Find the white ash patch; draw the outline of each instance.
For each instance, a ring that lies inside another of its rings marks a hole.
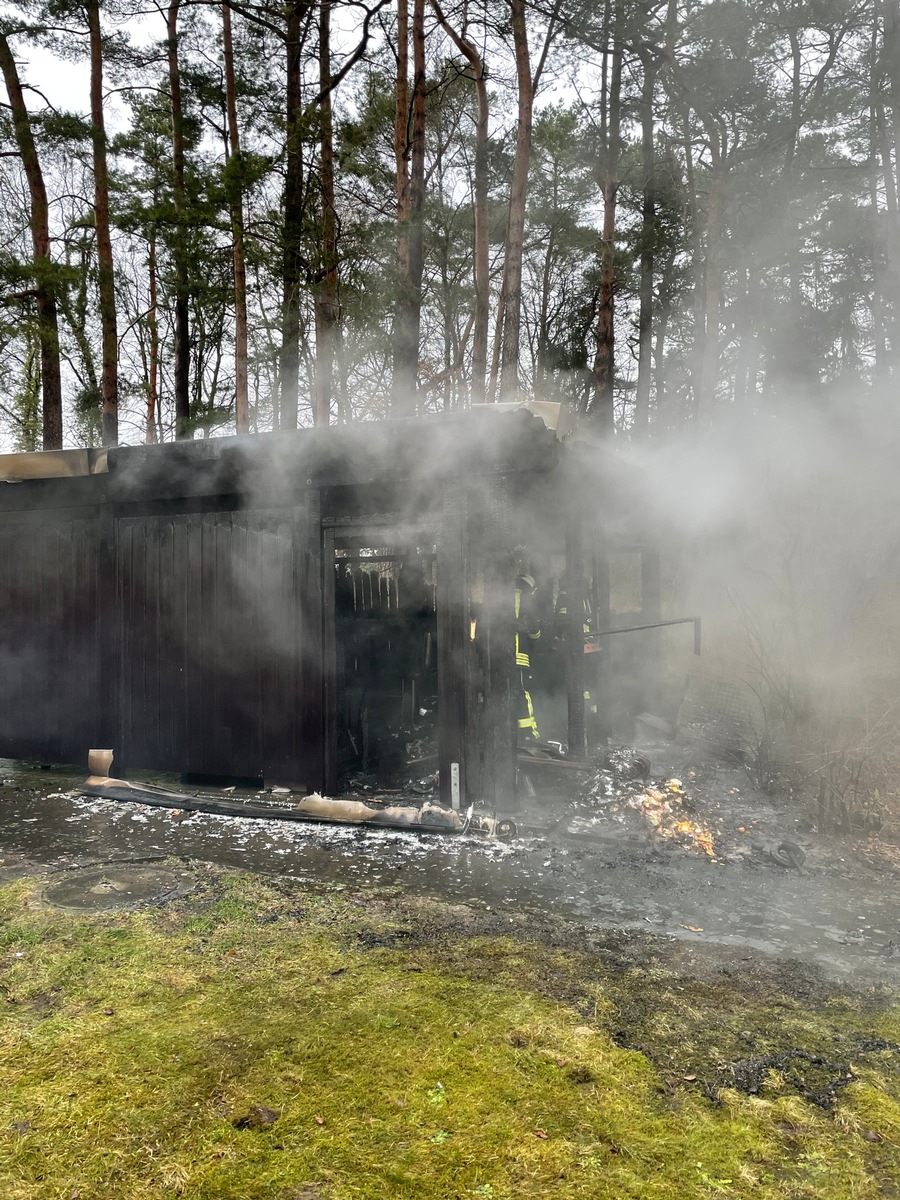
[[[234,847],[249,846],[283,856],[305,847],[319,848],[349,856],[361,849],[382,846],[411,858],[425,858],[439,848],[450,860],[468,852],[490,860],[499,860],[530,849],[524,840],[505,843],[472,835],[447,835],[419,833],[365,826],[265,819],[173,809],[88,797],[74,792],[70,798],[78,809],[66,821],[76,823],[100,816],[113,823],[127,821],[148,825],[154,816],[173,831],[184,829],[203,836],[206,841],[227,843]]]

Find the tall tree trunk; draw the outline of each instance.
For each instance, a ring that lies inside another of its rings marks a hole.
[[[248,349],[246,269],[244,242],[243,189],[241,149],[236,100],[236,85],[230,5],[226,2],[222,5],[223,19],[223,44],[230,167],[230,214],[232,234],[235,313],[235,418],[237,434],[248,433],[250,428],[247,361]]]
[[[527,193],[532,141],[534,86],[531,70],[526,21],[526,0],[510,0],[511,22],[515,56],[518,100],[517,137],[509,204],[503,281],[502,354],[500,376],[500,399],[512,398],[517,394],[519,381],[519,349],[521,320],[522,274]]]
[[[337,245],[338,230],[335,199],[334,153],[332,100],[331,39],[331,0],[321,0],[319,14],[320,159],[321,247],[320,277],[318,281],[315,306],[316,324],[316,424],[326,425],[330,422],[336,360],[339,352],[338,264]]]
[[[892,314],[885,314],[886,329],[891,345],[891,358],[896,357],[900,351],[900,285],[900,203],[885,110],[879,94],[876,91],[873,98],[877,129],[878,147],[884,184],[887,221],[892,236],[885,241],[885,290],[893,299]],[[873,89],[877,85],[873,77]]]
[[[413,63],[412,127],[410,173],[410,247],[409,266],[410,292],[413,305],[413,319],[410,337],[414,364],[417,369],[421,308],[421,293],[424,263],[425,147],[426,55],[425,44],[425,0],[414,0],[412,29]],[[414,331],[414,348],[411,343]]]
[[[301,296],[303,287],[313,285],[313,274],[304,252],[304,218],[307,200],[304,190],[303,136],[308,121],[327,96],[319,94],[304,109],[301,61],[313,14],[320,11],[320,4],[310,0],[289,0],[279,11],[285,22],[283,36],[272,22],[276,9],[239,7],[242,15],[284,39],[286,59],[285,112],[285,180],[283,197],[281,335],[281,346],[278,355],[278,389],[280,394],[276,403],[275,426],[293,430],[298,424],[301,342],[309,372],[308,385],[312,393],[316,386],[306,329],[301,327]],[[365,52],[371,37],[371,24],[389,0],[376,0],[370,8],[365,6],[360,40],[337,72],[332,74],[329,64],[329,93],[340,83]],[[343,419],[350,417],[343,381],[338,405]],[[326,16],[326,27],[330,22],[330,11]]]
[[[409,263],[409,165],[407,153],[408,147],[409,115],[409,17],[407,0],[397,0],[397,61],[394,136],[395,178],[397,206],[397,262],[398,276],[401,280],[408,275]]]
[[[42,445],[45,450],[62,448],[62,405],[59,336],[56,295],[50,251],[49,210],[45,183],[14,58],[6,37],[0,33],[0,63],[8,94],[17,147],[29,188],[38,336],[40,348],[40,365],[42,404]]]
[[[429,387],[442,392],[442,408],[447,411],[451,405],[451,394],[454,383],[453,365],[456,361],[456,351],[458,347],[457,312],[451,296],[450,233],[445,224],[435,242],[434,251],[437,261],[440,281],[439,300],[443,337],[443,359],[441,371],[429,381]],[[441,113],[438,113],[435,132],[436,152],[432,171],[433,193],[439,211],[444,211],[446,202],[444,158],[444,131]],[[436,190],[433,184],[436,178]]]
[[[702,377],[705,352],[706,329],[705,324],[705,283],[701,268],[703,261],[703,245],[701,229],[700,210],[692,143],[689,111],[683,112],[683,140],[687,210],[691,252],[692,305],[693,333],[690,355],[690,387],[684,394],[682,409],[682,420],[685,426],[695,422],[700,412],[703,383]]]
[[[890,276],[891,259],[896,253],[896,247],[891,247],[887,238],[883,248],[879,234],[882,224],[882,215],[879,198],[879,132],[875,85],[878,78],[878,24],[874,22],[870,47],[870,76],[872,87],[869,99],[869,184],[872,219],[872,243],[873,281],[871,305],[875,356],[875,378],[882,381],[889,376],[889,358],[887,345],[885,316],[886,284]]]
[[[637,437],[645,436],[649,426],[650,413],[652,354],[653,291],[657,230],[656,226],[655,145],[655,131],[653,107],[655,84],[658,66],[654,52],[649,47],[642,47],[643,80],[640,105],[642,138],[641,147],[642,169],[642,220],[640,248],[638,372],[634,416],[634,430]]]
[[[338,330],[339,337],[337,367],[337,395],[338,419],[341,424],[350,423],[353,419],[353,412],[349,394],[347,360],[345,352],[342,334],[339,325]]]
[[[734,325],[737,348],[734,367],[733,396],[733,403],[738,409],[745,403],[749,388],[749,380],[751,357],[749,353],[752,336],[752,322],[750,318],[750,266],[744,266],[737,274],[742,286],[740,294],[736,284],[731,306],[734,316]]]
[[[118,344],[114,271],[110,229],[109,188],[103,90],[103,55],[99,0],[88,0],[87,9],[90,46],[90,96],[93,166],[95,185],[94,207],[98,262],[98,284],[101,330],[101,372],[102,436],[104,445],[110,446],[118,443],[118,385],[117,368]]]
[[[154,224],[151,229],[148,258],[149,296],[147,320],[149,339],[149,353],[145,444],[153,444],[157,435],[157,426],[159,419],[158,404],[159,351],[157,277],[157,260],[156,229]]]
[[[279,426],[283,429],[296,429],[298,421],[300,318],[300,294],[304,276],[303,251],[303,224],[302,97],[301,52],[304,37],[307,0],[291,0],[288,8],[286,27],[286,165],[284,199],[282,327],[282,340],[280,370],[280,403]]]
[[[885,186],[885,198],[888,216],[893,235],[885,244],[887,288],[893,302],[891,315],[885,314],[887,330],[891,345],[890,366],[894,365],[900,356],[900,258],[900,201],[898,197],[900,166],[900,17],[897,3],[891,1],[876,4],[876,16],[882,17],[885,66],[890,84],[891,128],[889,132],[881,88],[883,81],[882,73],[875,73],[876,51],[874,47],[871,77],[872,98]]]
[[[553,260],[556,249],[556,230],[552,225],[548,233],[544,254],[541,276],[541,287],[538,320],[536,366],[533,390],[538,398],[546,399],[549,376],[548,360],[549,356],[549,315]]]
[[[878,132],[878,142],[885,185],[885,197],[887,210],[894,221],[898,222],[898,200],[897,183],[891,151],[891,142],[888,132],[884,106],[879,95],[875,92],[874,102]]]
[[[721,245],[724,215],[724,165],[714,159],[709,184],[706,239],[704,335],[698,411],[696,415],[699,422],[709,424],[714,417],[719,368],[720,338],[720,322],[722,291]]]
[[[440,23],[469,64],[477,98],[477,116],[475,128],[474,195],[474,282],[475,298],[472,355],[471,399],[476,403],[484,401],[488,351],[490,282],[489,273],[488,166],[489,112],[487,85],[483,61],[474,44],[462,33],[457,32],[448,22],[436,0],[432,0],[432,5]]]
[[[675,281],[677,257],[680,247],[673,238],[667,252],[661,275],[658,302],[658,310],[654,340],[653,353],[656,401],[656,423],[666,430],[671,430],[670,415],[667,410],[668,400],[666,389],[665,353],[668,328],[673,306],[673,293]]]
[[[803,312],[801,230],[797,217],[795,202],[795,163],[798,143],[804,119],[803,106],[803,82],[804,56],[797,27],[789,24],[788,37],[791,48],[791,117],[782,175],[783,186],[781,219],[786,250],[788,290],[793,334],[799,338],[803,337]]]
[[[502,280],[498,305],[495,316],[493,341],[487,399],[492,402],[496,401],[499,378],[505,307],[505,296],[504,287],[506,282]]]
[[[167,15],[167,53],[170,96],[173,175],[173,192],[175,216],[174,272],[175,276],[174,301],[174,393],[176,438],[187,438],[191,437],[189,291],[186,237],[186,199],[184,125],[178,45],[178,19],[181,0],[171,0]]]
[[[883,18],[883,33],[885,66],[890,84],[890,98],[895,155],[898,171],[900,171],[900,0],[879,0]]]
[[[608,80],[607,96],[603,105],[605,116],[603,155],[603,222],[601,244],[597,326],[597,341],[593,369],[593,391],[591,413],[597,426],[604,435],[612,435],[615,427],[614,401],[615,397],[615,237],[619,174],[621,107],[621,86],[623,51],[621,32],[623,18],[623,0],[615,0],[614,11],[610,20],[610,0],[607,0],[604,46],[612,48],[603,50]]]
[[[662,50],[643,44],[641,51],[644,74],[641,102],[642,148],[642,230],[639,310],[639,358],[635,426],[639,435],[649,428],[651,390],[655,396],[654,425],[667,421],[664,362],[665,343],[672,310],[676,258],[680,250],[675,239],[671,239],[666,251],[654,315],[654,280],[659,237],[656,200],[657,178],[656,146],[653,108],[655,87],[660,75],[674,64],[679,32],[679,0],[668,0],[665,22],[665,33]],[[657,330],[654,338],[654,316]]]
[[[421,289],[424,261],[424,239],[423,218],[425,183],[425,57],[424,0],[414,0],[411,28],[413,51],[413,85],[410,110],[408,79],[408,10],[406,0],[398,0],[398,74],[395,149],[397,160],[398,224],[398,284],[393,333],[393,383],[392,412],[399,417],[415,414],[421,311]]]

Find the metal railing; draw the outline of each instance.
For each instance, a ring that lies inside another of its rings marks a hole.
[[[596,632],[585,636],[603,637],[615,634],[645,630],[683,624],[694,624],[694,654],[700,657],[702,642],[701,625],[702,617],[689,617],[665,620],[632,626],[610,629]]]

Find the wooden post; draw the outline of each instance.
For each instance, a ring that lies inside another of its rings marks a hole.
[[[568,607],[567,656],[568,738],[568,752],[571,757],[584,758],[586,751],[584,685],[584,623],[585,619],[584,598],[583,530],[580,514],[574,511],[569,513],[566,524],[566,570]]]
[[[593,543],[593,599],[594,631],[605,631],[611,628],[610,575],[609,562],[603,533],[595,532]],[[592,680],[597,688],[597,721],[593,732],[599,745],[605,745],[611,736],[611,672],[609,639],[603,637],[600,641],[600,652],[593,656],[597,661]]]
[[[466,551],[466,497],[462,484],[454,479],[443,483],[442,509],[438,545],[436,591],[438,692],[438,758],[441,802],[450,807],[455,791],[453,783],[457,776],[454,764],[458,767],[458,795],[460,805],[468,794],[466,730],[466,662],[468,633]]]
[[[511,532],[507,481],[502,477],[493,481],[488,506],[485,545],[485,590],[482,619],[485,672],[483,801],[488,808],[507,809],[516,804],[516,725],[512,705],[512,681],[514,666],[515,624],[515,558]]]

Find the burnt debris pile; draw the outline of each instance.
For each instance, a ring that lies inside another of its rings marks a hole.
[[[651,780],[651,762],[645,755],[625,747],[615,747],[599,758],[579,797],[571,806],[573,819],[569,827],[570,832],[586,832],[608,822],[627,824],[647,833],[661,844],[707,855],[712,861],[716,861],[716,847],[712,828],[696,815],[691,798],[680,779]]]

